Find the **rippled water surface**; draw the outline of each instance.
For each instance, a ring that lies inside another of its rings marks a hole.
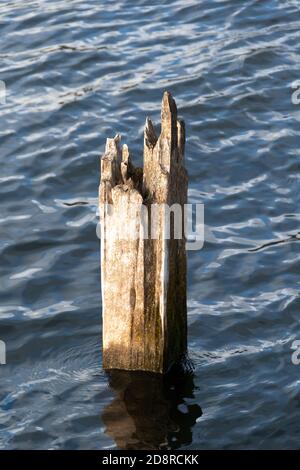
[[[0,176],[0,338],[7,344],[7,365],[0,365],[0,449],[179,448],[272,448],[293,449],[299,447],[300,421],[300,366],[291,364],[292,342],[299,339],[299,251],[300,105],[292,104],[293,83],[300,78],[299,66],[300,40],[300,6],[298,0],[230,1],[144,1],[140,0],[102,1],[64,0],[4,1],[0,3],[1,45],[0,78],[6,84],[6,102],[0,104],[1,167]],[[186,163],[190,177],[189,201],[205,203],[206,240],[203,250],[189,253],[188,288],[189,350],[195,365],[195,375],[185,380],[166,379],[163,383],[156,377],[124,373],[107,376],[101,368],[101,302],[99,262],[99,241],[96,235],[99,159],[106,138],[120,132],[137,162],[142,160],[143,125],[147,114],[157,122],[163,90],[171,90],[187,128]]]

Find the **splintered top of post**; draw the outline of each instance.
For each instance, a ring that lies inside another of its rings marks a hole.
[[[124,185],[135,189],[140,192],[145,197],[150,194],[157,196],[162,193],[162,188],[167,185],[165,178],[176,168],[181,168],[181,178],[184,178],[184,170],[185,126],[183,121],[177,119],[177,108],[176,103],[170,92],[165,91],[163,95],[161,107],[161,131],[158,137],[153,124],[149,118],[146,119],[144,134],[144,168],[140,169],[134,167],[127,145],[120,146],[121,137],[118,133],[114,138],[108,138],[106,142],[105,152],[101,160],[101,181],[109,182],[112,188],[118,185]]]
[[[149,164],[151,167],[151,161],[155,164],[161,164],[165,171],[170,171],[171,165],[176,164],[183,165],[185,142],[185,128],[184,121],[177,119],[177,108],[176,103],[170,92],[165,91],[163,96],[161,108],[161,132],[158,138],[156,135],[152,121],[148,117],[146,120],[144,132],[144,170]]]

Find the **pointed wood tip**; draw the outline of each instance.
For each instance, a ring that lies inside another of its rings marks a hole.
[[[101,181],[110,181],[112,185],[116,185],[119,180],[120,170],[120,165],[121,151],[120,147],[121,135],[117,134],[114,138],[107,138],[105,147],[105,151],[101,158]]]
[[[166,91],[165,91],[163,95],[161,111],[161,114],[162,124],[164,120],[165,120],[169,121],[171,117],[176,120],[177,120],[177,108],[176,103],[170,92]]]
[[[147,116],[144,131],[144,135],[145,145],[149,148],[154,148],[158,139],[152,122],[150,118],[148,117]]]
[[[161,114],[161,136],[170,140],[172,149],[177,146],[177,108],[176,103],[172,96],[170,92],[166,91],[165,90],[162,101]]]
[[[120,154],[120,146],[121,136],[122,135],[118,134],[113,138],[107,138],[106,140],[105,151],[104,156],[108,154],[112,154],[110,155],[113,156],[118,157]]]

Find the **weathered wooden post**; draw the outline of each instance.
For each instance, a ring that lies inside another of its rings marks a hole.
[[[142,370],[163,373],[167,371],[172,364],[179,361],[185,356],[187,349],[186,272],[186,261],[183,207],[187,200],[187,173],[184,167],[185,126],[183,121],[178,121],[176,104],[170,93],[165,92],[162,100],[161,121],[161,135],[157,138],[152,122],[147,117],[144,135],[144,169],[134,168],[126,144],[120,151],[120,136],[107,140],[105,152],[101,160],[101,179],[99,191],[99,200],[101,231],[101,269],[103,316],[103,368],[108,369]],[[176,210],[182,209],[180,227],[182,234],[178,233],[178,214],[176,228],[174,223]],[[135,237],[123,236],[129,226],[134,229]],[[171,215],[171,229],[169,234],[168,222],[173,203],[178,206]]]

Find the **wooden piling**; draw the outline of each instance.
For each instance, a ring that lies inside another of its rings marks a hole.
[[[177,120],[177,111],[176,104],[170,93],[165,92],[162,100],[161,117],[161,134],[157,137],[151,120],[147,118],[144,133],[144,168],[134,168],[127,145],[120,148],[120,136],[107,140],[105,152],[101,159],[101,179],[99,191],[99,202],[101,229],[101,271],[103,322],[103,368],[109,369],[142,370],[163,373],[186,355],[187,349],[186,272],[186,259],[184,229],[180,238],[175,238],[173,231],[175,223],[171,223],[171,237],[167,237],[166,211],[174,204],[178,204],[182,209],[187,200],[187,174],[184,163],[185,129],[184,122]],[[131,239],[124,237],[124,230],[133,223],[137,236]],[[151,215],[155,206],[157,217],[156,232]],[[147,221],[145,225],[145,213]]]

